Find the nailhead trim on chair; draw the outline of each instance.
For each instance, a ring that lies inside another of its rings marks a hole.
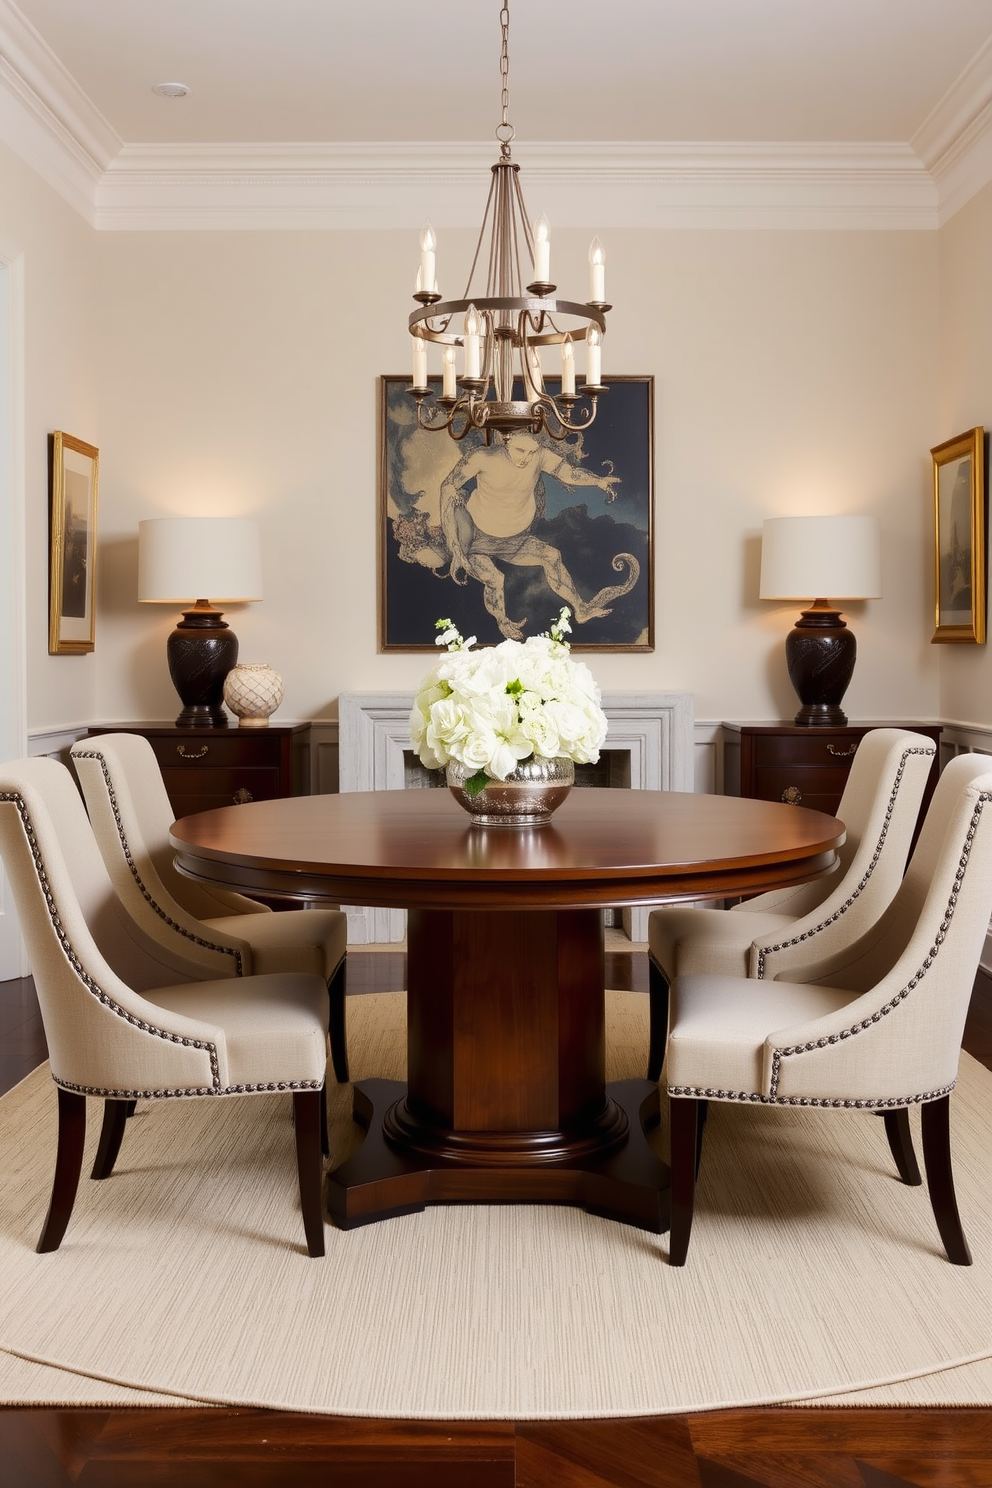
[[[123,852],[130,871],[143,897],[153,910],[170,928],[202,947],[234,957],[237,977],[244,976],[243,959],[240,949],[221,945],[207,940],[195,934],[173,920],[158,903],[144,884],[133,860],[123,823],[118,801],[104,755],[94,750],[82,751],[77,749],[71,756],[75,759],[88,759],[97,761],[101,767]]]
[[[934,962],[944,941],[955,910],[958,897],[969,861],[977,829],[985,804],[992,799],[992,793],[984,792],[978,796],[965,839],[948,902],[933,945],[915,975],[889,1002],[870,1016],[850,1028],[808,1043],[775,1050],[769,1091],[774,1098],[777,1092],[782,1059],[840,1042],[856,1035],[882,1020],[913,991]]]
[[[745,1103],[799,1107],[874,1110],[894,1109],[925,1103],[942,1098],[953,1091],[956,1081],[943,1088],[902,1098],[854,1099],[799,1097],[782,1097],[752,1092],[690,1086],[668,1087],[668,1095],[678,1097],[687,1097]]]
[[[924,755],[932,758],[935,750],[914,746],[903,753],[887,806],[886,813],[872,858],[860,882],[841,906],[825,920],[794,938],[781,941],[774,945],[760,948],[757,957],[756,980],[764,977],[766,956],[809,940],[843,916],[862,893],[877,865],[891,822],[897,795],[904,773],[908,758],[912,755]]]
[[[178,1036],[139,1019],[116,1003],[88,974],[77,957],[59,916],[26,803],[21,795],[15,792],[0,792],[0,801],[14,804],[18,812],[56,935],[70,964],[84,986],[111,1012],[139,1030],[174,1044],[208,1051],[212,1075],[212,1090],[203,1087],[157,1093],[177,1095],[223,1094],[219,1073],[219,1063],[216,1044]],[[86,1094],[112,1096],[112,1092],[75,1086],[59,1080],[53,1073],[53,1080],[65,1088]],[[136,1092],[118,1098],[137,1098]]]
[[[201,1096],[220,1096],[253,1093],[274,1093],[303,1090],[320,1090],[325,1082],[316,1080],[275,1082],[255,1084],[243,1084],[212,1088],[207,1087],[183,1089],[113,1089],[80,1085],[60,1079],[53,1075],[54,1083],[64,1089],[77,1093],[109,1099],[150,1099]]]

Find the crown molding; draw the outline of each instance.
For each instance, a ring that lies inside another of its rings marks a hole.
[[[539,143],[515,149],[529,198],[563,227],[589,225],[589,198],[594,195],[596,227],[752,227],[758,228],[933,229],[937,224],[937,197],[932,181],[909,145],[892,144],[802,144]],[[477,227],[495,151],[491,145],[468,143],[126,146],[102,176],[96,192],[96,225],[103,230],[416,228],[428,217],[440,227]]]
[[[0,0],[0,138],[83,216],[95,226],[96,188],[104,172],[119,152],[123,142],[29,22],[9,0]]]
[[[924,121],[913,137],[911,145],[937,185],[939,221],[942,225],[992,180],[992,41],[991,37],[969,63]]]
[[[427,214],[441,226],[477,226],[493,145],[448,143],[127,146],[11,0],[0,0],[0,138],[92,225],[102,230],[371,229],[416,227]],[[555,143],[516,147],[530,198],[562,225],[589,225],[589,196],[594,194],[596,227],[934,230],[992,179],[992,39],[971,61],[908,144]]]

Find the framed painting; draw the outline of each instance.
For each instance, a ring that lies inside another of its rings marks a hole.
[[[67,655],[93,652],[95,644],[95,596],[96,536],[99,452],[96,448],[59,430],[50,437],[50,563],[49,654]]]
[[[574,651],[646,652],[653,650],[653,376],[607,377],[594,422],[559,442],[544,433],[494,433],[488,447],[483,433],[472,429],[462,440],[418,428],[416,404],[408,394],[409,376],[380,377],[379,651],[435,651],[436,620],[448,617],[463,635],[486,645],[546,632],[564,604],[572,611],[570,642]],[[548,392],[558,393],[559,379],[546,378]],[[431,378],[432,392],[440,394],[440,378]]]
[[[978,427],[932,448],[934,489],[936,610],[936,626],[932,642],[984,644],[986,637],[985,444],[984,428]]]

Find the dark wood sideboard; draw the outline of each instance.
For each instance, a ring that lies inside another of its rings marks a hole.
[[[939,748],[941,725],[906,722],[853,722],[841,727],[805,727],[787,723],[725,722],[724,785],[725,794],[800,805],[835,816],[857,746],[865,734],[878,727],[904,728],[928,736]],[[925,810],[939,774],[939,763],[936,759],[924,800]]]
[[[108,724],[89,728],[86,737],[115,732],[138,733],[150,741],[159,763],[176,818],[223,806],[308,794],[308,724],[289,726],[271,725],[263,729],[219,728],[178,728],[173,725]]]

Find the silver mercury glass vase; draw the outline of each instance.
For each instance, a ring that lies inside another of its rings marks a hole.
[[[447,784],[453,796],[470,816],[474,826],[526,827],[546,824],[567,796],[574,782],[574,762],[566,757],[545,758],[533,756],[518,765],[505,781],[492,780],[475,796],[469,795],[464,785],[477,771],[451,759],[446,768]]]

